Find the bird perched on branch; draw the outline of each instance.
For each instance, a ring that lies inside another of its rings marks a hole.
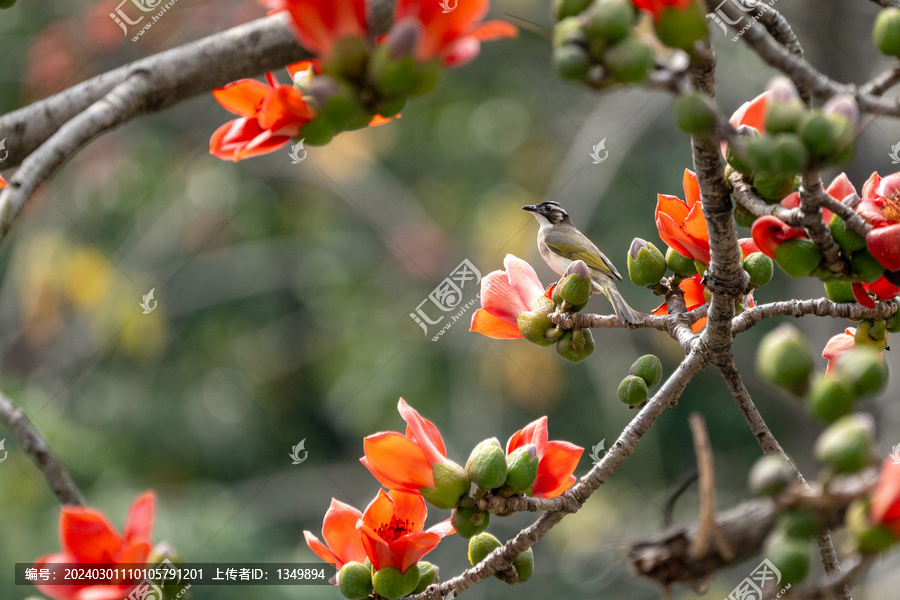
[[[627,325],[636,325],[644,321],[644,315],[631,308],[618,291],[615,285],[615,280],[622,280],[621,276],[608,258],[598,249],[596,245],[575,227],[567,212],[556,201],[546,201],[539,204],[523,206],[523,210],[531,212],[540,224],[537,241],[541,256],[554,272],[562,276],[571,262],[578,260],[584,261],[590,269],[594,290],[605,294],[611,303],[616,315],[621,322]]]

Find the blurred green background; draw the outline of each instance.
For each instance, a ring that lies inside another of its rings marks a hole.
[[[635,235],[659,243],[653,219],[656,193],[683,195],[680,178],[690,163],[690,141],[672,125],[669,95],[630,90],[599,95],[560,81],[551,70],[546,37],[524,29],[519,39],[486,44],[477,62],[445,73],[435,92],[409,103],[401,119],[384,126],[343,134],[328,146],[310,148],[306,161],[291,165],[288,149],[232,165],[207,154],[210,133],[232,117],[207,94],[127,125],[91,143],[38,192],[0,249],[0,386],[25,410],[72,472],[88,501],[121,528],[128,503],[142,490],[153,488],[160,497],[155,540],[169,540],[189,561],[318,561],[302,541],[304,528],[317,533],[332,496],[363,509],[379,488],[359,462],[363,435],[403,426],[395,407],[401,396],[440,427],[452,458],[463,463],[476,442],[495,435],[502,440],[540,415],[550,415],[550,437],[583,445],[610,444],[633,414],[616,399],[616,386],[636,356],[655,352],[671,374],[681,349],[660,331],[596,331],[597,352],[579,366],[563,362],[553,350],[518,341],[496,341],[466,332],[472,309],[435,342],[409,316],[464,258],[486,275],[510,252],[533,263],[545,284],[554,279],[535,249],[536,224],[521,205],[556,199],[624,272],[625,253]],[[605,487],[536,546],[536,576],[515,589],[493,579],[465,593],[467,598],[658,598],[658,589],[631,576],[625,556],[626,543],[659,532],[666,498],[695,464],[686,414],[705,413],[716,454],[720,506],[731,506],[746,497],[746,471],[761,453],[717,374],[707,371],[694,380],[676,409],[667,411]],[[120,64],[198,39],[265,14],[255,2],[181,0],[136,43],[107,18],[115,1],[21,0],[0,16],[0,114],[11,111]],[[0,467],[0,598],[20,600],[35,593],[13,583],[13,565],[58,550],[58,503],[11,433],[0,429],[10,456]],[[839,80],[860,83],[890,64],[873,49],[868,30],[878,7],[870,1],[779,2],[815,65]],[[809,447],[820,429],[797,400],[759,381],[752,369],[756,343],[778,320],[769,320],[737,339],[737,359],[763,415],[802,469],[814,475]],[[729,112],[761,92],[772,72],[730,36],[714,30],[720,105]],[[900,138],[897,122],[867,122],[849,175],[859,189],[871,171],[892,172],[888,151]],[[340,597],[331,587],[234,587],[195,587],[194,598],[279,600]],[[900,441],[895,384],[864,407],[877,415],[883,450]],[[897,554],[877,565],[853,597],[887,598],[900,582]],[[822,296],[822,285],[777,274],[756,301]],[[547,1],[494,0],[492,16],[510,15],[550,28]],[[448,578],[466,568],[465,542],[453,536],[429,556]],[[807,318],[797,323],[817,349],[851,323]],[[712,580],[708,597],[723,598],[759,561],[753,558]],[[639,310],[650,311],[660,302],[648,292],[624,282],[619,290]],[[535,517],[495,518],[492,531],[505,540]],[[676,521],[696,516],[696,488],[691,488],[677,504]],[[603,138],[610,158],[595,166],[588,153]],[[145,316],[138,303],[152,287],[159,305]],[[308,460],[292,466],[289,451],[304,439]],[[606,300],[593,300],[589,310],[608,314]],[[478,292],[471,284],[463,290],[462,305]],[[586,451],[576,475],[592,466]],[[675,598],[695,598],[694,591],[677,590]],[[449,516],[433,509],[429,522]]]

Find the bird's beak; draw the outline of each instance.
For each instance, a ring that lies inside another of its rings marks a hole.
[[[523,210],[530,212],[537,212],[537,209],[535,205],[526,205],[522,207],[522,211]]]

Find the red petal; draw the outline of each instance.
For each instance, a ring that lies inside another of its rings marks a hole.
[[[735,127],[742,125],[747,125],[763,132],[768,99],[770,92],[768,91],[761,94],[751,101],[745,103],[734,113],[729,121]]]
[[[548,441],[548,429],[547,424],[548,420],[548,416],[543,416],[515,433],[509,438],[506,449],[507,455],[519,448],[528,444],[534,444],[537,449],[537,456],[540,460],[545,454]]]
[[[361,536],[361,540],[367,556],[373,565],[373,569],[377,571],[387,566],[391,566],[399,569],[402,565],[402,557],[396,555],[388,543],[380,537],[376,531],[371,527],[360,520],[358,526]]]
[[[855,345],[854,336],[856,332],[856,328],[847,328],[845,332],[834,336],[827,342],[822,354],[823,358],[829,359],[826,374],[827,376],[831,373],[837,357],[849,350],[853,349]]]
[[[393,555],[400,558],[400,566],[398,567],[402,573],[419,562],[422,557],[435,548],[442,539],[439,534],[418,530],[406,534],[389,544],[391,548]]]
[[[877,172],[873,172],[863,186],[862,195],[863,199],[873,198],[877,196],[876,190],[881,185],[881,177]]]
[[[510,23],[499,20],[493,20],[484,22],[477,26],[476,30],[473,35],[477,39],[481,41],[490,41],[503,38],[517,38],[519,29]]]
[[[219,127],[212,135],[210,141],[210,154],[223,160],[235,160],[235,154],[261,132],[255,119],[251,118],[242,118],[230,121]]]
[[[322,533],[330,552],[338,559],[339,567],[348,562],[364,562],[365,554],[356,525],[358,520],[362,517],[362,513],[354,507],[339,501],[333,498],[324,518]]]
[[[741,248],[745,257],[755,253],[761,252],[755,241],[751,238],[740,238],[738,241]]]
[[[265,130],[241,148],[235,152],[234,162],[244,159],[271,153],[286,145],[291,140],[291,136],[276,135],[271,131]]]
[[[685,169],[683,176],[683,187],[685,194],[685,201],[688,207],[692,208],[701,203],[701,198],[698,179],[695,173],[689,169]]]
[[[759,250],[771,258],[774,258],[775,251],[785,240],[799,237],[806,237],[802,228],[788,226],[778,218],[771,215],[764,215],[755,220],[751,229],[751,235]]]
[[[307,49],[325,59],[330,54],[334,42],[344,37],[365,37],[367,33],[365,0],[281,0],[291,15],[299,40]]]
[[[62,551],[81,562],[111,562],[123,545],[122,539],[104,515],[95,509],[82,507],[64,506],[60,518],[60,534]]]
[[[338,567],[339,568],[343,566],[335,554],[313,534],[309,530],[304,530],[303,534],[308,547],[318,556],[327,563]]]
[[[658,201],[655,211],[655,218],[659,218],[661,212],[670,217],[673,222],[681,223],[687,218],[690,208],[683,200],[675,196],[659,194],[657,196]]]
[[[304,102],[301,92],[291,86],[279,85],[264,101],[257,118],[262,129],[271,129],[275,134],[294,136],[299,133],[300,126],[314,118],[315,112]]]
[[[473,315],[469,331],[480,333],[490,338],[499,339],[520,339],[523,337],[517,325],[506,320],[492,315],[485,309],[478,309]]]
[[[299,73],[307,71],[312,68],[314,74],[322,74],[322,68],[319,60],[314,59],[312,60],[307,60],[287,65],[286,68],[293,82],[294,77]]]
[[[380,432],[364,438],[364,448],[365,458],[360,460],[382,484],[390,489],[400,489],[417,490],[423,487],[434,487],[434,480],[431,467],[422,449],[412,440],[397,432]]]
[[[883,276],[871,284],[867,284],[866,287],[869,291],[875,294],[880,300],[890,300],[896,297],[900,292],[900,287],[895,286],[886,279],[887,278]]]
[[[393,490],[388,493],[393,505],[392,515],[397,517],[400,520],[406,522],[408,530],[421,530],[424,526],[427,515],[427,507],[424,500],[420,494],[406,492],[399,490]],[[391,519],[389,518],[383,523],[389,523]]]
[[[149,491],[141,494],[133,501],[130,507],[125,521],[124,536],[127,541],[132,542],[149,541],[152,537],[152,533],[154,522],[156,499],[154,492]]]
[[[547,443],[546,452],[540,461],[537,477],[533,485],[533,497],[553,498],[561,494],[569,488],[576,481],[572,475],[579,461],[584,449],[580,447],[565,441],[551,441]]]
[[[412,432],[412,437],[424,453],[431,466],[438,463],[446,463],[446,451],[440,434],[435,426],[424,418],[414,409],[407,404],[401,397],[398,403],[398,411]]]
[[[656,224],[661,239],[670,247],[677,252],[687,257],[693,258],[693,253],[691,248],[683,242],[687,237],[679,226],[668,214],[662,213],[657,213]]]
[[[876,228],[870,231],[866,237],[867,246],[872,255],[887,269],[891,271],[900,270],[900,224],[894,224],[884,227]]]
[[[44,595],[55,600],[73,600],[78,592],[86,586],[77,584],[63,585],[52,585],[35,582],[35,587]],[[31,566],[38,569],[43,568],[48,564],[73,563],[77,562],[76,558],[65,554],[57,553],[42,556],[36,559]]]
[[[272,87],[255,79],[243,79],[229,84],[212,92],[214,96],[221,106],[230,112],[245,117],[252,117],[256,115],[267,95],[272,91]]]
[[[384,524],[389,524],[394,516],[394,503],[390,496],[383,489],[378,491],[376,497],[372,500],[363,513],[361,519],[362,523],[376,530]]]
[[[872,497],[870,516],[875,523],[894,525],[893,530],[897,533],[898,529],[895,522],[900,518],[900,463],[895,463],[892,457],[887,457],[884,462],[880,473],[878,482]]]
[[[846,173],[842,172],[831,182],[826,191],[830,195],[839,201],[843,201],[848,196],[857,194],[857,191],[855,187],[850,181]]]
[[[868,308],[873,309],[876,307],[874,300],[870,297],[864,284],[857,282],[853,282],[851,287],[854,297],[859,304]]]
[[[504,265],[511,290],[518,296],[521,305],[527,306],[526,310],[531,310],[536,300],[544,294],[544,287],[541,283],[535,271],[531,265],[525,261],[511,254],[507,254],[504,260]]]
[[[702,277],[698,274],[696,274],[690,278],[684,280],[679,284],[679,288],[684,292],[685,305],[688,310],[692,310],[706,303],[704,295],[704,286],[701,282]]]

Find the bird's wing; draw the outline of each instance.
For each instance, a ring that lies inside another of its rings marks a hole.
[[[615,279],[623,279],[614,266],[598,248],[585,236],[579,232],[562,233],[550,230],[546,232],[544,240],[550,249],[573,261],[578,260],[584,261],[589,268],[600,272]],[[565,237],[571,237],[571,241],[566,241]]]

